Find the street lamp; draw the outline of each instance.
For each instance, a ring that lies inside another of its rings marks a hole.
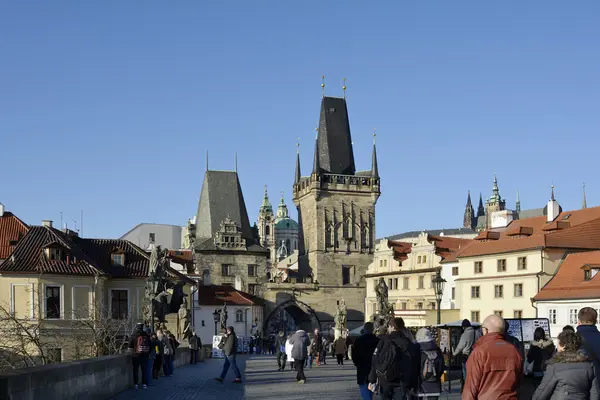
[[[215,337],[217,334],[217,325],[220,320],[220,311],[219,309],[215,309],[214,313],[213,311],[214,324],[215,324],[214,333]]]
[[[436,298],[437,304],[437,325],[441,324],[441,302],[445,286],[446,280],[442,278],[439,269],[434,279],[432,280]]]

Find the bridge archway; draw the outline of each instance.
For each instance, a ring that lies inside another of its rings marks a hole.
[[[264,323],[263,330],[266,335],[274,334],[281,330],[287,333],[291,329],[302,329],[307,332],[311,332],[315,329],[321,329],[320,322],[314,310],[306,304],[297,300],[291,299],[279,304],[274,310],[270,312]]]

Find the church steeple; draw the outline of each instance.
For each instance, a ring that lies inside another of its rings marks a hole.
[[[276,220],[289,217],[288,209],[284,199],[284,195],[282,191],[281,195],[281,199],[277,209],[276,216]]]
[[[473,231],[476,227],[476,219],[474,214],[474,210],[472,204],[470,193],[470,191],[468,191],[467,203],[466,204],[464,216],[463,227],[469,229],[473,229]]]
[[[583,194],[582,209],[586,209],[587,207],[587,203],[585,187],[585,183],[583,183]]]
[[[301,176],[300,160],[299,151],[299,147],[300,145],[299,140],[298,138],[297,149],[296,161],[295,178],[294,183],[297,184],[300,182]]]
[[[516,201],[515,210],[518,214],[519,213],[521,212],[521,208],[519,192],[517,189],[517,194]]]
[[[315,141],[314,160],[313,165],[313,169],[312,174],[315,175],[319,175],[321,171],[321,167],[319,158],[319,144],[318,137]]]
[[[480,192],[479,202],[477,212],[477,217],[480,217],[485,215],[485,209],[483,203],[482,195]]]
[[[263,201],[259,210],[260,215],[261,214],[268,215],[268,214],[272,215],[273,213],[273,209],[268,197],[268,195],[267,186],[265,185]]]
[[[372,162],[371,177],[374,178],[379,178],[378,171],[378,167],[376,149],[376,134],[374,131],[373,136],[373,143]]]

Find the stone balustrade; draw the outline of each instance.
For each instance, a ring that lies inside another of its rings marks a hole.
[[[133,386],[133,373],[130,353],[88,359],[65,363],[46,365],[0,374],[0,399],[5,400],[73,400],[77,399],[96,400],[106,400]],[[189,364],[189,348],[182,345],[177,349],[175,357],[175,367]],[[206,355],[205,351],[200,351],[199,360],[203,362]]]

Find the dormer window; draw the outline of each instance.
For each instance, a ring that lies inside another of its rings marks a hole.
[[[592,278],[592,270],[588,269],[586,270],[584,270],[584,280],[587,281],[591,280]]]
[[[125,255],[122,253],[112,253],[111,256],[112,264],[116,266],[124,266],[125,262]]]
[[[600,270],[600,265],[598,264],[586,264],[582,266],[582,268],[584,272],[584,281],[589,281],[593,279]]]
[[[63,254],[63,253],[62,249],[58,248],[48,248],[47,250],[46,248],[48,259],[54,261],[58,261],[62,260]]]

